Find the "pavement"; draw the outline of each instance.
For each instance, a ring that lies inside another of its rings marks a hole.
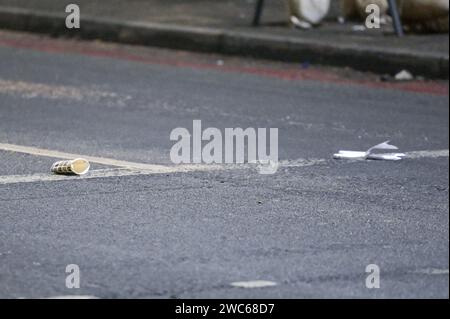
[[[173,1],[151,0],[136,0],[132,1],[116,0],[106,2],[82,0],[76,1],[81,10],[82,28],[69,30],[65,26],[65,6],[73,1],[66,0],[60,1],[49,0],[37,1],[17,0],[0,0],[0,27],[25,31],[46,33],[53,35],[105,40],[125,43],[228,54],[302,63],[349,67],[360,70],[393,75],[405,68],[415,75],[433,78],[448,78],[448,34],[428,34],[416,35],[410,34],[401,38],[395,36],[390,25],[377,30],[354,31],[353,26],[363,24],[359,21],[340,24],[336,21],[339,14],[336,0],[327,19],[318,29],[304,31],[290,28],[287,23],[287,9],[284,1],[266,1],[266,6],[260,27],[251,27],[251,23],[256,0],[230,0],[224,1],[180,0]]]
[[[2,31],[0,37],[0,213],[0,298],[42,298],[79,295],[103,298],[449,298],[449,164],[448,155],[449,135],[448,81],[379,82],[376,75],[314,66],[304,69],[293,69],[291,64],[234,57],[113,44],[96,41],[81,41]],[[177,127],[192,129],[193,119],[201,119],[204,127],[279,127],[279,152],[282,165],[275,175],[262,175],[249,168],[201,169],[182,172],[169,160],[171,130]],[[388,139],[409,155],[400,162],[375,161],[337,161],[330,157],[339,149],[362,150]],[[93,165],[87,177],[58,177],[48,172],[57,151],[110,159]],[[81,274],[80,289],[68,289],[65,285],[67,264],[78,264]],[[380,266],[380,289],[367,289],[365,269],[370,263]],[[118,160],[167,167],[167,172],[131,170],[114,164]],[[274,286],[255,288],[238,288],[232,282],[269,280]]]

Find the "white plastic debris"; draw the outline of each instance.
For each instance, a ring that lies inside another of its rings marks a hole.
[[[89,170],[90,166],[90,164],[87,160],[80,158],[76,158],[78,159],[70,160],[65,160],[56,162],[52,165],[51,170],[52,172],[57,174],[76,175],[82,175],[86,174]]]
[[[352,31],[359,32],[361,32],[366,31],[366,27],[363,25],[353,25],[352,27]]]
[[[278,171],[279,165],[278,161],[270,160],[265,160],[262,159],[254,161],[248,163],[255,164],[256,166],[256,170],[257,170],[259,174],[266,175],[274,174]]]
[[[310,29],[312,26],[312,24],[306,21],[302,20],[301,20],[295,16],[291,16],[290,19],[292,25],[297,28],[304,29]]]
[[[364,160],[368,159],[377,160],[390,160],[395,161],[400,160],[407,155],[403,153],[373,153],[373,150],[379,149],[388,150],[396,150],[399,148],[395,146],[388,143],[391,141],[386,141],[376,145],[370,148],[366,151],[351,151],[341,150],[337,153],[333,155],[333,158],[338,159],[359,159]]]
[[[319,24],[327,14],[329,10],[330,6],[330,0],[289,0],[289,5],[290,15],[298,18],[299,20],[307,22],[312,25]]]
[[[406,70],[403,70],[401,71],[395,75],[395,80],[400,81],[409,81],[414,79],[414,77],[410,72]]]

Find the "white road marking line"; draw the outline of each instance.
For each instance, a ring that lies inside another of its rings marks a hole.
[[[427,269],[422,269],[414,271],[412,272],[415,273],[419,274],[436,275],[449,275],[449,269],[445,269],[429,268],[425,268]]]
[[[186,164],[174,166],[168,166],[152,164],[132,162],[100,157],[89,156],[85,155],[56,151],[32,147],[16,145],[12,144],[0,143],[0,150],[9,151],[28,154],[32,155],[41,156],[64,159],[84,158],[90,162],[109,166],[113,166],[130,169],[141,170],[154,173],[167,173],[182,172],[208,170],[223,169],[223,165]]]
[[[231,283],[231,286],[241,288],[257,288],[272,287],[277,285],[278,284],[272,281],[260,280],[256,280],[254,281],[247,281],[235,282]]]
[[[91,162],[108,166],[114,166],[122,169],[111,169],[95,170],[90,172],[84,176],[70,176],[47,174],[10,175],[0,176],[0,185],[5,184],[34,182],[45,181],[77,180],[97,178],[124,176],[171,173],[238,169],[255,169],[255,165],[251,164],[182,164],[174,166],[169,166],[125,161],[107,158],[90,156],[44,149],[33,147],[4,143],[0,143],[0,151],[7,151],[54,158],[65,159],[84,158]],[[305,167],[323,164],[332,159],[307,159],[285,160],[278,161],[279,167]],[[417,151],[405,153],[407,158],[415,159],[420,158],[428,158],[449,157],[449,150],[436,150],[434,151]]]
[[[54,296],[46,298],[47,299],[99,299],[99,298],[94,296],[88,295],[64,295],[60,296]]]
[[[43,173],[23,175],[10,175],[0,176],[0,185],[9,184],[22,183],[43,182],[48,181],[81,180],[97,178],[126,176],[141,175],[152,174],[144,171],[121,169],[100,169],[91,171],[86,175],[80,176],[76,176],[58,175],[50,173],[47,174]]]
[[[8,151],[61,159],[66,159],[83,158],[93,163],[135,170],[141,170],[147,173],[170,173],[181,172],[204,171],[234,169],[246,169],[255,168],[255,165],[251,164],[182,164],[171,166],[142,163],[133,162],[85,155],[51,150],[34,147],[4,143],[0,143],[0,151]],[[314,165],[326,162],[326,159],[298,159],[296,160],[284,160],[279,162],[280,166],[285,167],[301,167]]]
[[[303,159],[299,158],[301,159],[291,160],[282,160],[278,161],[279,168],[280,167],[301,167],[312,166],[326,163],[329,160],[323,159],[312,158],[310,159]]]
[[[424,151],[417,151],[407,152],[406,155],[407,158],[413,158],[411,159],[422,158],[432,158],[445,157],[449,157],[449,151],[448,149],[446,150]]]

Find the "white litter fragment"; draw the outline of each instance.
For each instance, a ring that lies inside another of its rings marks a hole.
[[[268,175],[276,173],[279,167],[279,161],[267,160],[260,159],[262,160],[250,161],[249,164],[255,165],[258,172],[263,175]]]
[[[62,295],[60,296],[54,296],[46,298],[47,299],[99,299],[98,297],[90,295]]]
[[[275,282],[263,280],[256,280],[254,281],[249,281],[235,282],[231,283],[231,286],[242,288],[259,288],[275,286],[277,285]]]
[[[403,70],[401,71],[395,75],[395,80],[400,81],[409,81],[414,79],[414,77],[410,72],[406,70]]]
[[[291,16],[290,19],[291,22],[294,27],[302,29],[308,29],[312,28],[312,24],[306,21],[302,20],[301,20],[295,16]]]
[[[366,31],[366,27],[363,25],[353,25],[352,27],[352,31],[357,32],[361,32]]]
[[[341,150],[333,155],[333,158],[338,159],[359,159],[364,160],[368,159],[375,160],[386,160],[395,161],[400,160],[407,155],[403,153],[373,153],[373,150],[379,149],[388,150],[396,150],[399,148],[395,146],[388,143],[391,141],[386,141],[376,145],[370,148],[366,151],[351,151]]]
[[[372,147],[367,150],[367,153],[371,153],[372,151],[372,150],[376,149],[393,150],[398,150],[398,147],[393,145],[389,144],[390,140],[383,142]]]

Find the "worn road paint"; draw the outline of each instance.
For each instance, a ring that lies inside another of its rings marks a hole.
[[[263,280],[256,280],[254,281],[247,281],[235,282],[231,283],[231,286],[241,288],[257,288],[272,287],[277,285],[275,282]]]
[[[126,106],[126,101],[131,100],[131,96],[125,95],[121,96],[117,93],[100,90],[85,88],[80,88],[71,86],[55,85],[22,81],[17,81],[7,80],[0,78],[0,94],[4,94],[17,95],[26,99],[41,98],[52,99],[65,99],[90,103],[104,103],[108,105]]]
[[[88,175],[82,176],[71,176],[47,174],[43,173],[37,174],[15,175],[10,175],[0,176],[0,185],[5,184],[22,183],[46,181],[79,180],[97,178],[126,176],[156,174],[185,172],[206,171],[240,169],[255,169],[255,165],[249,164],[185,164],[169,166],[125,161],[108,158],[90,156],[79,154],[69,153],[26,146],[4,143],[0,143],[0,151],[8,151],[55,158],[64,159],[84,158],[90,162],[110,166],[118,167],[121,169],[104,169],[91,171]],[[283,160],[279,161],[279,167],[305,167],[324,164],[332,159],[297,159],[295,160]],[[424,158],[428,158],[449,157],[449,150],[436,150],[434,151],[417,151],[405,153],[407,158],[413,159]]]
[[[422,269],[414,271],[412,272],[416,274],[437,275],[449,275],[449,269],[428,268],[427,268],[426,269]]]
[[[96,178],[115,177],[126,176],[141,175],[145,175],[149,173],[144,171],[120,169],[101,169],[99,170],[93,170],[89,172],[89,174],[82,176],[76,176],[58,175],[50,173],[46,174],[44,173],[33,174],[17,175],[10,175],[0,176],[0,185],[9,184],[22,183],[43,182],[52,181],[79,180],[83,180]]]
[[[407,152],[406,155],[407,158],[415,159],[418,158],[432,158],[445,157],[449,157],[449,150],[436,150],[434,151],[419,151]]]
[[[141,170],[154,173],[168,173],[193,171],[221,169],[219,165],[205,165],[197,164],[193,165],[185,164],[187,165],[168,166],[152,164],[132,162],[113,159],[100,157],[90,156],[79,154],[69,153],[26,146],[15,145],[13,144],[0,143],[0,150],[22,153],[33,155],[64,159],[84,158],[90,162],[109,166],[113,166],[130,169]]]
[[[87,295],[63,295],[61,296],[56,296],[45,298],[48,299],[99,299],[98,297]]]

